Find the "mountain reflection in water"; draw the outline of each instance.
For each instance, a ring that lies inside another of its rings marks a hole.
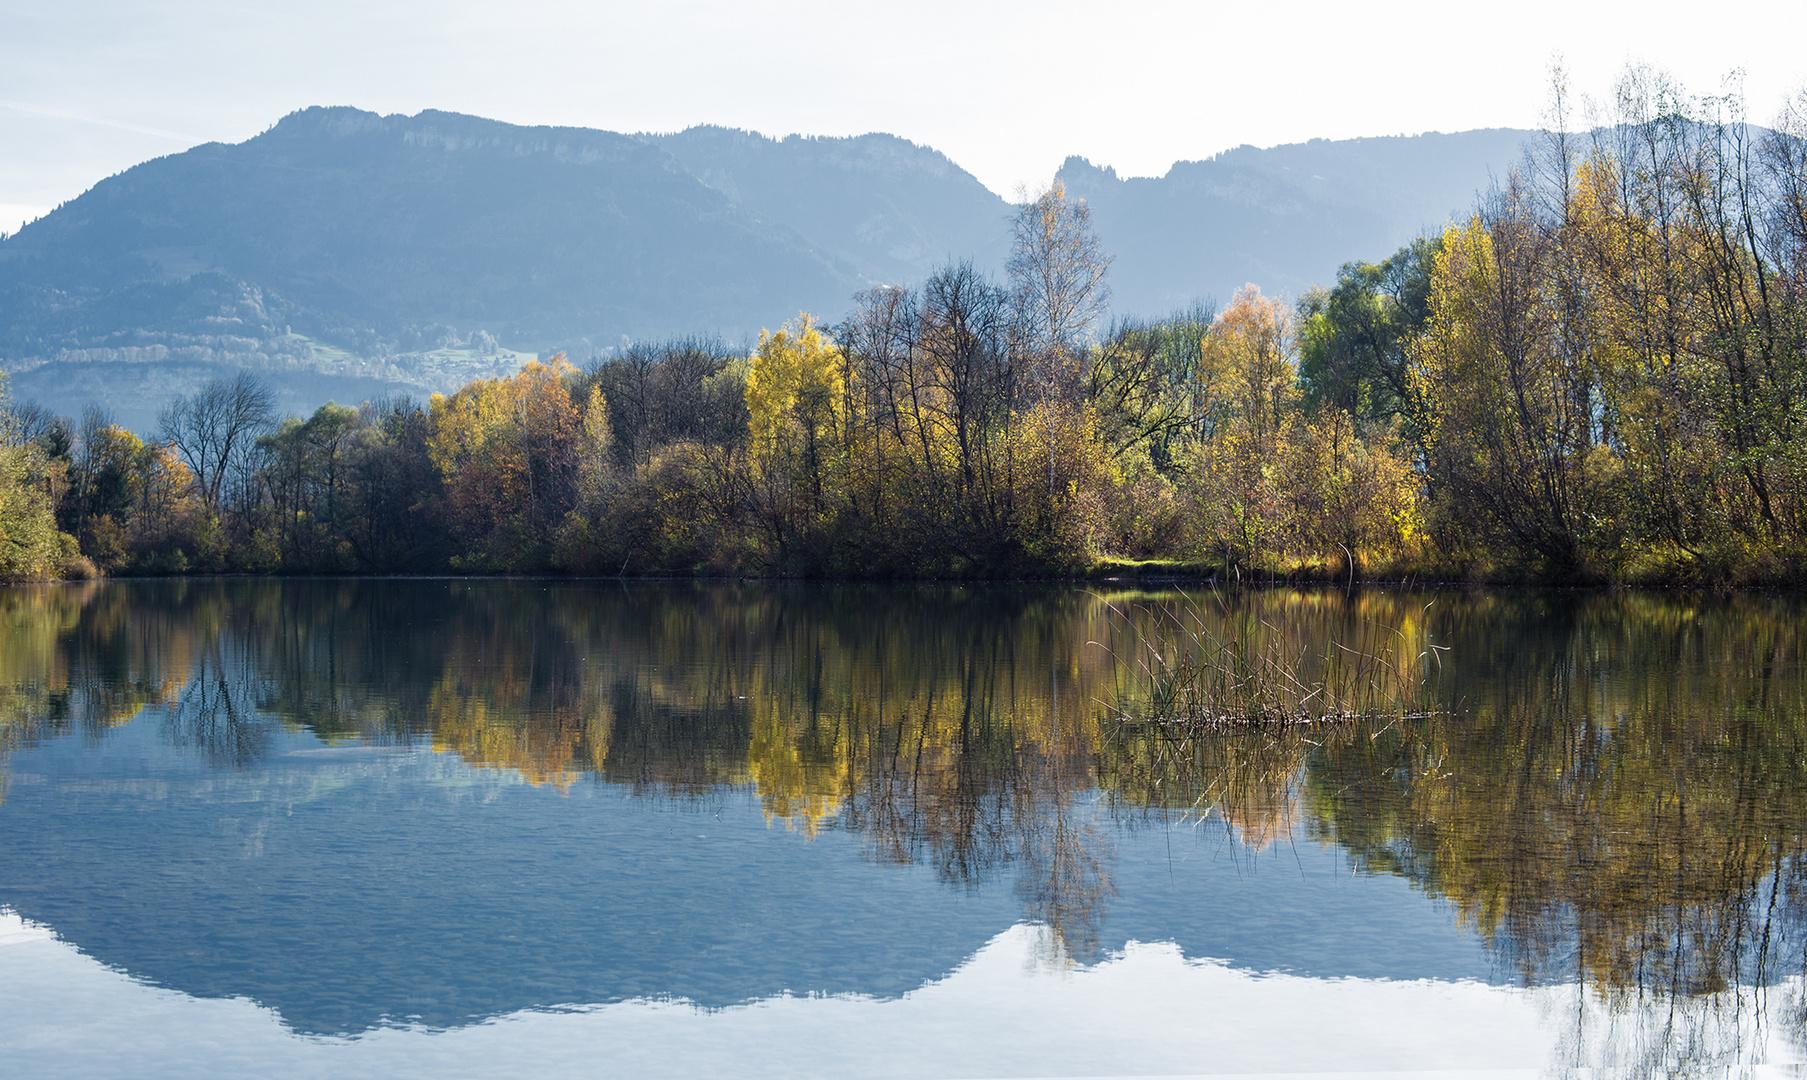
[[[0,747],[13,762],[0,813],[0,903],[125,971],[201,996],[252,996],[302,1031],[355,1032],[387,1020],[449,1025],[520,1008],[670,995],[716,1006],[790,991],[897,995],[945,974],[1016,919],[1039,925],[1043,964],[1092,963],[1131,940],[1179,942],[1187,954],[1305,975],[1461,979],[1587,987],[1563,1052],[1573,1064],[1676,1068],[1733,1061],[1752,1023],[1802,1043],[1807,896],[1807,683],[1801,660],[1802,604],[1766,597],[1251,592],[1205,598],[1062,588],[893,588],[439,580],[116,583],[0,592]],[[1118,717],[1141,690],[1117,662],[1163,605],[1182,605],[1215,627],[1330,642],[1372,627],[1446,649],[1429,668],[1432,715],[1313,729],[1170,731]],[[1210,870],[1151,854],[1178,835],[1212,853]],[[1462,934],[1442,935],[1439,900],[1454,908]],[[660,826],[703,834],[680,853]],[[281,924],[285,910],[334,923]]]

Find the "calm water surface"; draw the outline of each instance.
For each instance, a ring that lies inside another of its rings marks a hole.
[[[1778,598],[1439,593],[1131,593],[1062,588],[897,588],[417,580],[122,583],[0,591],[0,1073],[9,1076],[1105,1076],[1223,1074],[1792,1075],[1807,1056],[1807,677],[1800,650],[1807,605]],[[1362,637],[1428,645],[1428,716],[1320,730],[1177,734],[1120,719],[1142,691],[1131,658],[1164,611],[1223,637],[1316,650]]]

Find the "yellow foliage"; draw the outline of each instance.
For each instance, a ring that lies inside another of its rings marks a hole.
[[[606,400],[599,385],[592,385],[584,406],[581,424],[582,434],[578,465],[579,505],[592,508],[600,499],[603,485],[609,471],[608,457],[611,437]]]
[[[473,381],[449,398],[435,393],[430,403],[432,430],[427,441],[430,458],[448,480],[469,464],[487,459],[498,463],[519,454],[521,441],[527,435],[553,427],[564,428],[572,425],[576,419],[565,382],[576,371],[561,355],[544,364],[537,361],[527,363],[518,374],[510,378]]]
[[[1240,290],[1216,323],[1205,345],[1206,377],[1222,389],[1212,395],[1222,404],[1208,435],[1192,448],[1188,458],[1192,495],[1199,508],[1204,544],[1235,565],[1258,565],[1279,553],[1284,540],[1279,467],[1292,434],[1298,398],[1295,336],[1290,309],[1250,285]]]
[[[825,748],[814,745],[805,732],[793,732],[774,701],[762,700],[756,713],[747,754],[747,768],[759,796],[767,820],[782,819],[790,829],[814,837],[824,823],[840,811],[845,798],[856,789],[857,778],[849,747],[836,729],[827,732],[831,740]]]
[[[584,437],[586,419],[571,399],[567,382],[577,372],[560,354],[547,363],[529,362],[512,378],[474,381],[449,398],[434,394],[430,404],[429,458],[444,479],[454,518],[479,539],[490,538],[508,549],[502,561],[519,556],[518,542],[545,517],[561,518],[568,507],[553,506],[545,487],[562,462],[567,464],[575,443]],[[518,535],[498,539],[497,530],[512,522]],[[478,551],[478,561],[492,561],[497,553]],[[600,405],[600,395],[587,405]]]
[[[813,316],[803,313],[775,333],[763,331],[748,370],[745,390],[752,436],[767,453],[799,437],[812,441],[839,431],[845,421],[845,396],[844,363],[838,348],[822,334]]]
[[[1391,426],[1359,434],[1351,416],[1339,407],[1327,406],[1293,429],[1285,460],[1285,487],[1294,538],[1304,553],[1321,553],[1359,561],[1365,554],[1396,558],[1417,541],[1422,531],[1419,478]]]
[[[1089,406],[1074,407],[1055,399],[1044,399],[1019,418],[1014,426],[1015,444],[1011,449],[1024,482],[1017,497],[1027,519],[1038,524],[1046,549],[1038,553],[1051,563],[1080,563],[1098,556],[1107,523],[1106,496],[1122,479],[1102,440],[1096,437],[1097,417]]]

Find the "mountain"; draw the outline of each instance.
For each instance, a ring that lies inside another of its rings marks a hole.
[[[717,127],[638,136],[578,128],[526,127],[444,112],[384,116],[349,108],[309,108],[238,145],[209,144],[130,168],[0,242],[0,362],[11,374],[13,395],[70,414],[97,400],[134,430],[153,430],[161,403],[237,366],[262,371],[287,409],[305,413],[324,401],[446,390],[557,349],[584,360],[633,339],[704,332],[739,342],[806,309],[833,321],[849,307],[854,292],[878,283],[917,281],[948,260],[970,258],[984,271],[1000,272],[1007,254],[1012,207],[943,155],[891,135],[773,138]],[[1118,254],[1112,277],[1117,312],[1154,315],[1203,295],[1223,299],[1245,279],[1282,292],[1329,280],[1344,259],[1376,259],[1465,206],[1515,156],[1526,133],[1502,131],[1235,149],[1208,161],[1179,163],[1163,178],[1126,180],[1074,158],[1059,173],[1070,192],[1088,199],[1105,246]]]
[[[1341,263],[1357,259],[1375,262],[1423,232],[1440,230],[1453,216],[1466,215],[1495,177],[1502,179],[1536,135],[1524,130],[1494,129],[1457,133],[1308,142],[1265,149],[1242,146],[1203,161],[1176,162],[1164,177],[1123,179],[1078,157],[1069,157],[1057,175],[1070,195],[1086,199],[1099,235],[1116,257],[1110,274],[1115,307],[1142,315],[1168,311],[1204,297],[1226,302],[1237,287],[1253,281],[1266,292],[1296,295],[1312,285],[1332,283]]]
[[[323,391],[354,399],[384,392],[444,389],[544,350],[605,348],[625,338],[717,331],[739,336],[776,326],[802,309],[837,312],[857,289],[931,262],[926,244],[959,242],[975,221],[1001,235],[1009,214],[1003,202],[938,154],[885,135],[849,140],[799,140],[818,176],[814,185],[782,181],[783,144],[713,128],[654,138],[570,128],[529,128],[440,112],[385,117],[346,108],[314,108],[291,115],[260,136],[236,145],[211,144],[145,163],[111,178],[0,244],[0,357],[12,371],[15,396],[78,409],[75,391],[100,396],[141,431],[155,425],[146,402],[195,386],[224,364],[259,367],[285,390],[283,405],[312,409]],[[813,242],[786,220],[802,217],[821,235],[811,205],[831,207],[850,244]],[[733,165],[708,167],[717,143]],[[694,176],[678,155],[702,162]]]
[[[1008,255],[1013,208],[941,154],[890,135],[870,134],[852,138],[789,137],[779,140],[732,129],[702,126],[671,135],[643,136],[677,158],[699,180],[768,220],[782,223],[820,248],[851,264],[864,282],[891,283],[918,281],[949,262],[969,258],[988,271],[1002,270]],[[841,308],[832,306],[821,313],[833,318]]]

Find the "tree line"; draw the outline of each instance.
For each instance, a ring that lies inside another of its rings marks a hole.
[[[1736,99],[1690,97],[1663,77],[1635,69],[1620,83],[1611,119],[1578,136],[1560,124],[1467,217],[1377,263],[1347,263],[1334,284],[1287,303],[1246,286],[1220,311],[1205,303],[1162,319],[1106,321],[1109,262],[1084,205],[1054,186],[1020,206],[1005,279],[952,263],[918,284],[863,291],[837,324],[804,313],[743,355],[708,337],[639,344],[581,370],[557,356],[423,404],[400,397],[277,420],[268,391],[248,374],[210,384],[165,409],[157,438],[142,440],[92,409],[78,421],[12,408],[0,474],[1,576],[72,572],[699,572],[911,577],[1076,573],[1110,561],[1155,560],[1231,577],[1395,575],[1566,580],[1798,581],[1807,565],[1807,104],[1795,102],[1769,132],[1746,124]]]

